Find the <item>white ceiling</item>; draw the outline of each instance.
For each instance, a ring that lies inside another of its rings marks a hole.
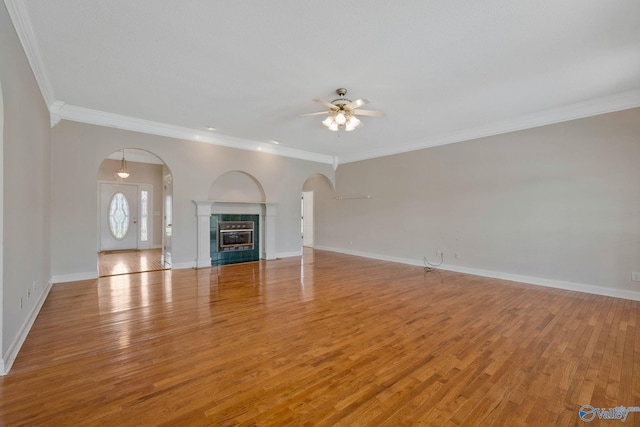
[[[119,127],[328,162],[342,163],[561,121],[640,105],[640,0],[542,0],[527,2],[508,0],[454,1],[327,0],[323,1],[278,0],[269,1],[159,0],[120,0],[98,1],[74,0],[5,0],[53,117]],[[348,98],[370,99],[367,109],[386,111],[385,118],[363,117],[364,126],[353,132],[330,132],[320,124],[322,116],[299,118],[298,114],[323,110],[312,98],[334,99],[337,87],[348,87]]]

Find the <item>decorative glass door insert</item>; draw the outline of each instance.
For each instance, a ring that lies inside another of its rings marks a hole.
[[[129,204],[126,197],[122,192],[117,192],[112,198],[109,207],[109,224],[111,232],[115,239],[122,240],[127,234],[129,227],[129,221],[130,215]]]

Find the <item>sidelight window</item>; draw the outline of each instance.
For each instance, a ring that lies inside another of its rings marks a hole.
[[[148,239],[148,191],[142,189],[141,193],[140,218],[140,241],[146,242]]]

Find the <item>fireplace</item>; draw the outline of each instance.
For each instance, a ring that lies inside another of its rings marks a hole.
[[[217,242],[218,252],[231,251],[235,251],[254,250],[254,221],[218,221],[218,237]]]
[[[270,260],[276,259],[275,241],[277,236],[276,229],[276,204],[264,202],[245,202],[213,201],[209,200],[203,201],[195,200],[197,223],[197,251],[196,268],[202,268],[240,262],[256,261],[261,259]],[[226,221],[250,221],[254,223],[253,234],[253,249],[240,250],[218,251],[218,223]]]
[[[212,214],[210,217],[210,249],[211,265],[215,266],[222,265],[245,262],[256,261],[260,259],[260,216],[252,214]]]

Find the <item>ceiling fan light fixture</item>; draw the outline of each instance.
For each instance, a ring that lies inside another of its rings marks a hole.
[[[344,112],[339,110],[335,117],[335,122],[339,125],[343,125],[347,122],[347,118]]]
[[[358,127],[359,126],[361,122],[355,115],[351,115],[348,120],[347,125],[349,125],[353,126],[354,129]]]
[[[302,114],[299,117],[322,115],[327,114],[321,123],[330,130],[335,132],[340,130],[353,131],[361,125],[361,121],[355,116],[359,114],[367,116],[381,117],[386,115],[382,111],[360,110],[360,107],[369,103],[367,99],[356,99],[355,101],[345,98],[347,92],[346,88],[340,88],[335,91],[340,97],[331,101],[331,102],[320,99],[313,100],[329,108],[329,111],[324,111]]]

